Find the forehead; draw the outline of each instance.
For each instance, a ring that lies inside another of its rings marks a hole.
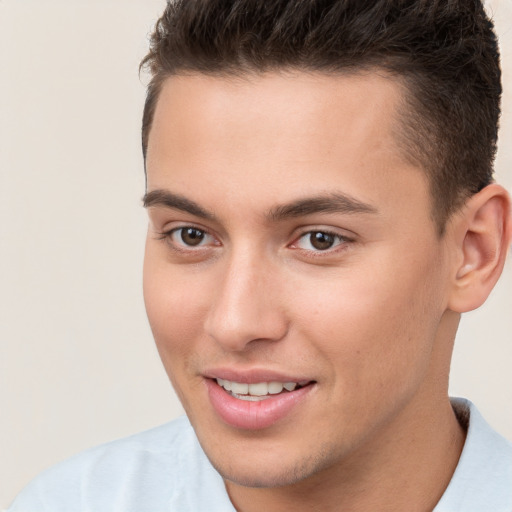
[[[272,200],[282,199],[285,189],[289,196],[326,191],[336,188],[365,202],[396,202],[408,187],[426,189],[425,175],[404,156],[397,142],[400,129],[399,114],[402,101],[402,88],[394,79],[378,73],[343,75],[329,75],[318,73],[289,72],[231,77],[192,75],[171,77],[164,83],[158,102],[149,138],[147,158],[148,189],[172,189],[181,193],[193,192],[196,199],[208,201],[214,189],[221,184],[225,200],[237,200],[244,194],[244,205],[254,202],[271,207]]]
[[[373,146],[384,141],[393,145],[393,134],[399,130],[398,112],[402,97],[400,83],[383,74],[371,73],[344,75],[329,75],[321,73],[283,72],[227,77],[210,76],[199,74],[169,77],[164,83],[158,101],[149,140],[148,152],[158,143],[171,146],[177,134],[182,140],[189,136],[194,145],[194,151],[206,145],[222,148],[227,141],[226,136],[241,148],[247,143],[256,149],[258,142],[265,142],[268,150],[289,148],[295,151],[315,148],[324,151],[339,143],[340,138],[356,146],[371,140]],[[306,149],[302,144],[305,138],[309,143]],[[155,132],[166,137],[156,139]]]

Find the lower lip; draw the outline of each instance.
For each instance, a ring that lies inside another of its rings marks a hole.
[[[299,404],[311,390],[314,385],[311,384],[293,391],[274,395],[259,401],[249,401],[238,399],[232,396],[220,386],[213,379],[205,379],[211,404],[216,412],[224,422],[233,427],[241,429],[252,430],[264,429],[270,427],[290,414],[295,406]]]

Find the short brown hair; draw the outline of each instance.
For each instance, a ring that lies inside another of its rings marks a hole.
[[[170,0],[151,37],[150,51],[140,65],[149,69],[152,78],[148,88],[142,123],[142,145],[145,160],[153,116],[163,81],[170,76],[182,73],[229,75],[270,71],[283,68],[334,73],[379,69],[397,77],[405,85],[407,109],[402,114],[402,138],[407,154],[420,164],[429,176],[433,201],[433,215],[442,233],[448,216],[461,206],[467,198],[492,182],[500,106],[501,88],[498,46],[492,23],[478,0]]]

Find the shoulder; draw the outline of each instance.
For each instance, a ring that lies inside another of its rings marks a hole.
[[[168,510],[168,505],[176,486],[181,483],[183,473],[192,474],[209,464],[198,443],[195,434],[185,416],[172,422],[150,430],[87,450],[47,470],[33,480],[14,502],[8,512],[65,512],[83,510],[107,511],[116,510],[140,510],[142,505],[144,510]]]
[[[435,510],[437,512],[451,511],[479,512],[483,510],[491,510],[495,512],[510,512],[512,508],[512,444],[491,428],[474,405],[469,401],[462,399],[452,399],[452,405],[462,425],[467,423],[467,434],[466,441],[455,472],[445,493]]]

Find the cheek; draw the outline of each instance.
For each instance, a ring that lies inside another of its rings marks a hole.
[[[206,291],[208,286],[200,286],[196,279],[179,266],[168,264],[147,248],[144,266],[144,296],[147,314],[154,338],[161,357],[168,371],[171,364],[176,361],[186,361],[189,353],[193,350],[194,344],[202,331],[203,316],[208,300]]]
[[[408,381],[419,381],[427,370],[438,324],[442,315],[440,291],[430,277],[435,274],[435,263],[426,260],[397,263],[395,259],[381,257],[379,262],[359,271],[352,269],[326,281],[322,287],[310,285],[296,286],[296,290],[318,290],[313,293],[304,294],[299,292],[294,299],[307,314],[302,326],[308,338],[315,340],[316,349],[324,359],[329,360],[337,379],[352,388],[363,387],[382,388],[399,387]]]
[[[197,282],[178,266],[171,266],[155,257],[147,250],[144,265],[144,296],[147,314],[155,342],[161,359],[168,377],[184,408],[189,415],[193,410],[190,389],[199,385],[200,379],[194,378],[194,358],[199,350],[196,346],[201,343],[204,312],[207,306],[208,299],[205,287],[199,286]]]

